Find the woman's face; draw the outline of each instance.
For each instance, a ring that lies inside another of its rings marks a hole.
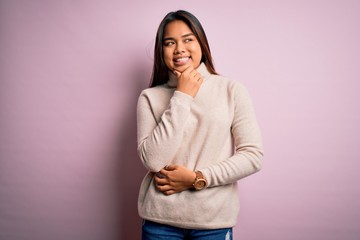
[[[175,20],[167,24],[164,31],[163,46],[164,58],[166,66],[171,70],[176,70],[182,72],[189,67],[197,68],[200,64],[202,55],[201,47],[195,36],[189,27],[183,21],[179,20]]]

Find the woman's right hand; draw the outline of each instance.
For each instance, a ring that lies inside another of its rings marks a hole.
[[[193,184],[196,178],[196,173],[193,171],[183,166],[177,165],[169,165],[164,168],[159,171],[161,172],[156,173],[154,177],[155,184],[158,190],[162,192],[163,194],[168,195],[181,192],[193,188]]]
[[[182,73],[178,71],[175,70],[173,71],[176,76],[178,80],[177,90],[189,95],[193,97],[195,97],[197,94],[203,81],[201,74],[195,69],[191,66],[189,66],[189,67],[182,72]]]

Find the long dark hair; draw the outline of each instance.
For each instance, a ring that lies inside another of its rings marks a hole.
[[[206,35],[202,26],[198,19],[192,14],[184,10],[179,10],[175,12],[170,12],[164,17],[159,26],[157,31],[155,43],[154,54],[154,62],[150,85],[150,87],[154,87],[163,84],[167,82],[169,78],[168,73],[168,69],[166,65],[164,60],[163,47],[163,39],[164,31],[168,23],[169,23],[175,20],[180,20],[187,24],[197,39],[200,45],[202,51],[202,55],[201,62],[204,62],[209,72],[213,74],[217,74],[214,67],[210,49],[207,39]]]

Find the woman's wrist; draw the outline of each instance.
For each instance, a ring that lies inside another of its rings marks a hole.
[[[188,179],[192,181],[189,181],[189,187],[188,185],[189,189],[193,189],[195,187],[193,185],[196,179],[196,174],[193,170],[191,173],[191,177]]]
[[[200,190],[205,189],[208,185],[208,183],[206,179],[203,175],[201,171],[196,171],[195,173],[196,175],[195,180],[193,184],[193,186],[195,189],[196,190]]]

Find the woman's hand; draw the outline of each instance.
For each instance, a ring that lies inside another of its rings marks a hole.
[[[195,180],[196,176],[195,172],[192,171],[183,166],[175,165],[170,165],[160,170],[160,172],[159,173],[165,177],[162,178],[155,174],[154,178],[157,189],[166,195],[169,195],[187,190],[193,187],[193,184]]]
[[[181,73],[175,70],[174,69],[174,73],[178,79],[178,81],[177,90],[189,95],[193,97],[195,97],[197,94],[203,81],[201,74],[195,69],[191,66],[189,66],[185,71]]]

